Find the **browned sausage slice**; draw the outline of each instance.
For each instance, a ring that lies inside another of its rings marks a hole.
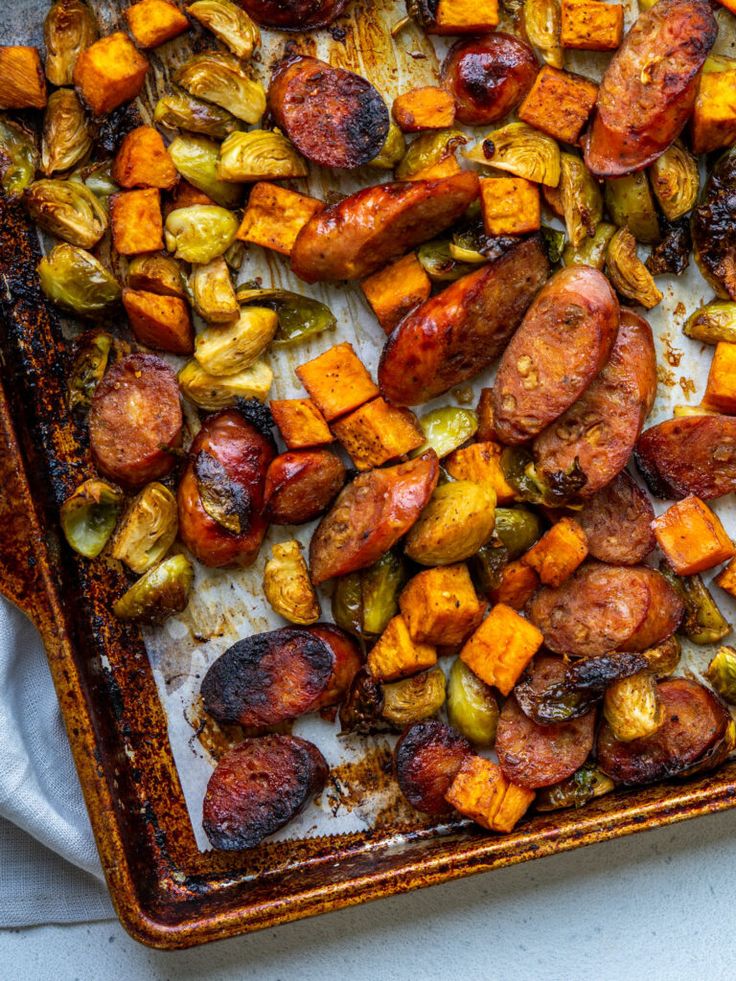
[[[584,763],[593,748],[595,720],[595,710],[590,711],[578,718],[568,722],[545,725],[538,725],[523,713],[513,693],[504,705],[499,718],[495,746],[501,768],[507,779],[515,784],[532,789],[551,785],[568,777]],[[530,686],[541,692],[550,686],[564,681],[566,670],[564,660],[543,655],[536,659],[531,674]]]
[[[619,305],[610,285],[601,271],[585,266],[571,266],[556,273],[537,296],[503,354],[493,389],[494,422],[499,438],[507,444],[518,444],[533,438],[564,412],[579,398],[608,360],[619,326]]]
[[[650,500],[624,470],[609,484],[587,500],[585,506],[574,516],[587,535],[589,556],[600,561],[616,565],[634,565],[640,563],[654,548],[655,542],[652,526],[655,515]]]
[[[462,215],[478,194],[478,179],[476,174],[467,171],[447,178],[423,181],[394,182],[365,188],[320,211],[300,231],[291,253],[291,265],[294,272],[306,282],[349,280],[366,276],[446,229]]]
[[[260,25],[286,31],[305,31],[328,25],[340,15],[347,4],[347,0],[240,0],[247,13]]]
[[[720,415],[703,415],[667,420],[645,431],[638,440],[635,455],[636,463],[650,490],[655,496],[666,499],[679,499],[693,494],[707,501],[736,491],[736,417]]]
[[[584,141],[584,153],[586,166],[598,177],[616,177],[641,169],[658,157],[677,137],[685,125],[694,104],[699,74],[717,35],[717,25],[707,0],[661,0],[655,6],[641,14],[609,64],[599,89],[591,128]]]
[[[660,682],[657,687],[665,713],[665,721],[661,728],[651,736],[627,742],[616,740],[608,723],[602,724],[597,743],[597,755],[600,766],[617,783],[632,785],[651,783],[683,773],[701,762],[713,767],[722,760],[730,719],[728,711],[710,690],[692,680],[677,677]]]
[[[675,632],[684,612],[683,601],[659,572],[642,566],[620,567],[591,562],[580,567],[573,576],[560,586],[542,588],[529,603],[530,618],[543,633],[546,646],[556,652],[584,656],[598,655],[614,650],[643,651],[658,644]]]
[[[378,375],[380,387],[385,397],[397,405],[414,405],[426,401],[473,377],[493,363],[504,348],[532,300],[544,283],[549,273],[549,265],[539,237],[518,243],[496,260],[457,281],[419,306],[401,321],[387,341],[381,358]]]
[[[381,96],[369,81],[359,75],[308,56],[294,55],[279,62],[273,71],[268,92],[268,106],[275,121],[301,153],[310,160],[327,167],[355,168],[366,164],[380,152],[389,130],[389,112]]]
[[[286,824],[301,811],[309,799],[322,791],[330,769],[320,751],[311,743],[300,738],[286,735],[268,735],[260,738],[249,738],[232,749],[221,758],[208,783],[203,806],[203,827],[213,847],[224,850],[251,849]]]
[[[389,550],[412,526],[427,503],[437,484],[439,469],[437,457],[433,450],[416,459],[393,467],[374,470],[360,475],[342,491],[333,507],[317,526],[310,543],[310,575],[315,584],[370,566]]]
[[[356,642],[342,629],[330,623],[318,623],[302,628],[318,637],[332,651],[333,657],[332,675],[324,692],[315,703],[314,709],[334,705],[343,700],[363,662]]]
[[[548,476],[556,472],[566,472],[576,460],[588,479],[579,496],[589,497],[607,484],[626,466],[654,400],[657,386],[656,355],[650,326],[644,319],[630,311],[622,308],[619,331],[608,361],[598,376],[579,399],[535,440],[533,451],[541,471]]]
[[[323,449],[289,451],[279,455],[271,462],[266,477],[264,497],[267,513],[273,522],[280,524],[299,524],[311,521],[326,511],[344,485],[346,473],[344,465],[333,452]]]
[[[178,386],[174,372],[161,358],[148,354],[130,354],[112,367],[97,386],[91,404],[89,416],[90,443],[94,462],[102,474],[127,487],[135,488],[170,473],[177,459],[170,450],[180,446],[183,420]]]
[[[471,746],[461,733],[436,719],[412,724],[403,733],[396,745],[394,755],[395,771],[401,792],[411,805],[425,813],[436,814],[447,813],[453,809],[444,798],[464,760],[472,754]]]

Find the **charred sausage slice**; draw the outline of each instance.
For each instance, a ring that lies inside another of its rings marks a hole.
[[[652,526],[655,515],[650,500],[625,471],[605,487],[589,498],[575,517],[586,533],[589,553],[592,558],[615,565],[634,565],[640,563],[654,548],[655,542]]]
[[[223,756],[209,780],[203,804],[203,827],[213,847],[224,850],[251,849],[282,827],[298,814],[309,800],[323,789],[329,770],[326,761],[315,745],[301,738],[285,735],[268,735],[263,737],[246,739]]]
[[[720,415],[703,415],[667,420],[645,431],[638,440],[635,455],[636,463],[650,490],[655,496],[666,499],[679,499],[693,494],[707,501],[736,491],[736,417]]]
[[[317,449],[313,450],[289,451],[274,458],[267,471],[264,495],[267,515],[277,524],[299,524],[311,521],[326,511],[344,485],[346,473],[341,460],[329,450]]]
[[[319,698],[313,707],[318,708],[334,705],[343,700],[362,664],[362,658],[356,643],[345,631],[331,623],[318,623],[303,628],[308,632],[320,639],[331,651],[333,655],[332,675],[323,694]]]
[[[423,812],[431,814],[442,814],[453,810],[444,797],[462,764],[473,751],[468,741],[456,730],[436,719],[412,724],[403,733],[396,745],[394,755],[395,772],[402,793],[412,806]]]
[[[346,5],[348,0],[241,0],[242,5],[250,16],[260,25],[286,31],[305,31],[325,26],[339,17]]]

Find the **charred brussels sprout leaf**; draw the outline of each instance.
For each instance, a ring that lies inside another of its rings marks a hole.
[[[59,171],[67,171],[81,160],[89,151],[92,145],[92,135],[86,114],[73,89],[59,89],[49,97],[44,117],[42,140],[41,168],[44,174],[49,175]]]
[[[113,276],[91,253],[75,246],[64,243],[57,246],[41,260],[37,269],[42,289],[46,296],[57,305],[80,316],[95,318],[119,300],[121,293],[119,285]]]
[[[340,735],[354,734],[365,735],[387,729],[388,725],[381,715],[383,704],[383,692],[381,684],[370,676],[365,669],[360,669],[354,677],[346,697],[340,707],[339,718],[341,725]]]
[[[528,509],[519,507],[497,507],[496,514],[495,533],[505,547],[510,561],[517,559],[527,551],[541,537],[543,530],[542,522],[539,516]]]
[[[241,123],[225,109],[197,98],[182,90],[177,89],[166,94],[159,99],[154,112],[154,122],[170,129],[177,128],[222,140],[240,128]]]
[[[45,71],[48,79],[53,85],[68,86],[73,84],[73,71],[79,54],[87,48],[97,39],[98,33],[96,18],[90,7],[81,0],[57,0],[51,6],[44,24],[44,38],[46,49]]]
[[[681,645],[679,639],[673,635],[655,648],[650,648],[643,652],[648,664],[648,669],[658,678],[664,678],[674,673],[679,663],[681,655]]]
[[[471,149],[463,152],[463,156],[474,162],[490,166],[550,187],[558,187],[561,175],[561,155],[556,140],[522,122],[512,122],[490,133],[482,142]]]
[[[383,686],[383,700],[382,717],[395,728],[400,729],[407,725],[433,717],[439,712],[445,702],[446,692],[445,676],[443,670],[438,667],[417,675]]]
[[[0,187],[11,198],[19,197],[32,182],[39,163],[39,156],[33,134],[19,123],[0,116]]]
[[[30,215],[42,229],[74,245],[87,249],[91,248],[99,242],[107,229],[108,224],[106,212],[94,194],[82,183],[70,180],[44,179],[32,183],[26,195],[26,201]]]
[[[247,368],[233,375],[219,377],[210,374],[203,369],[196,360],[192,359],[179,372],[178,379],[181,390],[185,397],[201,408],[208,410],[215,410],[235,405],[241,399],[257,398],[262,401],[267,398],[273,379],[273,373],[268,364],[261,360],[254,363]]]
[[[560,262],[565,251],[566,237],[565,233],[557,229],[547,226],[542,226],[541,233],[543,243],[550,264],[554,266]],[[585,240],[590,242],[590,239]]]
[[[539,504],[551,507],[560,507],[574,500],[588,480],[577,459],[566,471],[557,471],[548,475],[543,475],[537,471],[533,458],[527,449],[520,447],[507,447],[502,453],[500,463],[506,480],[522,500],[528,503]]]
[[[605,181],[605,202],[612,221],[619,227],[626,227],[640,243],[650,244],[658,241],[660,237],[659,223],[648,181],[645,173],[638,173]]]
[[[593,799],[608,793],[614,789],[614,783],[610,778],[593,764],[586,763],[567,779],[557,784],[540,789],[537,793],[535,804],[537,811],[553,811],[573,807],[578,808],[583,806]]]
[[[95,390],[105,373],[113,341],[110,335],[101,331],[92,331],[81,336],[78,341],[76,356],[71,369],[68,382],[68,402],[71,413],[82,413],[88,410]]]
[[[195,205],[172,211],[166,219],[165,230],[165,238],[167,250],[186,262],[205,264],[225,253],[235,239],[239,225],[237,217],[225,208],[209,205]]]
[[[402,555],[389,551],[372,567],[338,578],[332,600],[332,613],[336,623],[341,627],[356,636],[370,638],[380,634],[398,610],[398,597],[401,589],[408,579],[407,566]]]
[[[292,540],[284,543],[272,545],[272,557],[265,565],[263,587],[266,598],[274,611],[289,622],[302,625],[315,623],[319,618],[321,613],[319,601],[311,582],[306,564],[298,541]]]
[[[413,140],[395,169],[395,176],[397,180],[410,180],[421,171],[438,164],[455,154],[458,147],[467,143],[467,137],[460,130],[448,129],[421,134]]]
[[[220,256],[206,264],[193,266],[189,282],[191,297],[195,310],[206,322],[219,323],[227,323],[237,317],[240,311],[228,266],[224,258]]]
[[[194,579],[194,570],[192,564],[186,556],[179,554],[168,558],[145,573],[113,606],[114,615],[120,619],[148,623],[159,623],[171,616],[184,610],[188,602]]]
[[[603,271],[605,265],[607,252],[610,241],[616,231],[616,226],[605,222],[600,222],[597,226],[595,232],[592,237],[586,237],[576,249],[569,243],[565,248],[562,255],[562,261],[565,266],[578,265],[588,265]]]
[[[592,238],[603,214],[603,202],[600,188],[581,159],[571,154],[563,153],[561,157],[561,174],[560,183],[561,199],[568,239],[573,248],[579,248],[587,236]]]
[[[717,162],[707,182],[702,200],[693,213],[692,230],[695,258],[701,272],[721,298],[736,300],[736,147],[731,147]]]
[[[262,289],[247,282],[237,289],[238,302],[247,306],[255,305],[273,310],[277,314],[278,326],[272,342],[276,346],[286,346],[298,343],[335,328],[336,320],[330,309],[324,304],[312,298],[281,289]]]
[[[728,645],[722,645],[710,662],[705,677],[719,695],[731,704],[736,704],[736,649]]]
[[[178,172],[192,185],[202,191],[224,208],[235,208],[242,202],[242,189],[238,186],[220,179],[218,175],[219,145],[204,136],[177,136],[169,146],[169,153]]]
[[[454,662],[449,675],[447,694],[447,709],[449,723],[475,745],[481,747],[492,747],[495,737],[499,714],[499,707],[492,689],[487,685],[458,657]]]
[[[444,458],[472,438],[478,429],[478,417],[474,411],[466,408],[450,406],[444,406],[433,410],[421,417],[419,422],[425,436],[425,442],[410,454],[413,457],[422,455],[429,449],[434,449],[439,459]]]
[[[187,7],[187,12],[211,32],[239,59],[248,60],[261,42],[260,31],[257,24],[250,18],[243,8],[229,0],[198,0]]]
[[[448,565],[463,561],[476,553],[489,538],[494,528],[496,496],[491,488],[471,481],[459,480],[439,486],[406,537],[405,552],[413,560],[427,566]]]
[[[452,282],[473,271],[478,267],[474,263],[462,262],[454,258],[450,249],[451,243],[449,239],[438,239],[422,244],[417,251],[418,260],[431,280],[435,282]]]
[[[262,86],[247,75],[237,60],[228,54],[217,52],[209,52],[192,57],[175,72],[174,81],[192,95],[217,105],[225,109],[237,118],[251,125],[257,124],[265,112],[266,104],[265,93]]]
[[[170,490],[160,483],[154,482],[145,487],[133,500],[123,516],[112,544],[112,556],[123,562],[135,573],[142,574],[163,559],[175,541],[178,529],[178,515],[176,499]]]
[[[653,309],[662,299],[662,294],[656,285],[651,274],[638,257],[635,238],[627,228],[620,228],[611,239],[607,251],[606,268],[609,279],[616,290],[628,299],[640,304],[647,309]]]
[[[617,740],[627,742],[653,735],[665,722],[665,712],[659,696],[656,680],[649,671],[642,671],[613,682],[606,690],[603,705],[604,716]]]
[[[689,317],[683,329],[686,336],[703,343],[716,344],[722,341],[729,343],[736,343],[736,302],[726,301],[710,303],[702,307]]]
[[[200,451],[195,458],[194,469],[200,501],[205,512],[221,527],[233,534],[241,534],[247,529],[252,511],[252,501],[246,487],[229,477],[222,463],[204,451]]]
[[[403,157],[406,151],[406,144],[404,136],[401,130],[393,120],[391,120],[386,138],[379,154],[369,162],[368,166],[379,169],[390,170],[394,168]]]
[[[664,559],[660,564],[660,571],[685,602],[685,613],[679,628],[693,643],[700,645],[713,644],[727,636],[731,631],[731,626],[725,619],[700,575],[677,576],[671,566]]]
[[[68,544],[77,552],[87,558],[94,558],[99,555],[113,532],[123,501],[122,491],[107,482],[96,479],[90,479],[81,484],[63,504],[60,513],[61,526]]]
[[[549,65],[559,69],[564,66],[564,54],[561,44],[561,14],[559,0],[524,0],[522,19],[525,34],[532,45],[538,49],[544,60]]]
[[[237,182],[248,182],[271,179],[275,180],[304,177],[308,174],[306,162],[299,154],[289,140],[278,131],[260,130],[252,130],[247,132],[234,132],[221,144],[217,172],[218,176],[222,181]]]
[[[653,191],[666,218],[670,221],[674,221],[688,213],[696,205],[699,189],[699,172],[697,160],[685,148],[680,142],[676,141],[651,165],[649,172]]]
[[[661,240],[653,249],[645,264],[651,275],[679,275],[688,267],[691,245],[690,224],[686,219],[673,223],[663,221],[662,236]]]

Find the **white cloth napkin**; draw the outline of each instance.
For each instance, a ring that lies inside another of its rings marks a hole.
[[[0,597],[0,838],[0,927],[97,920],[114,916],[99,861],[42,643],[36,629],[18,609]]]

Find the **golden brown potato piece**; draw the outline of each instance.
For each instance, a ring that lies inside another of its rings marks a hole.
[[[42,108],[47,104],[46,82],[38,50],[34,47],[26,46],[0,46],[0,75],[2,82],[0,89],[0,109]]]
[[[266,477],[264,499],[268,515],[274,523],[291,525],[308,522],[323,514],[332,503],[345,482],[345,469],[340,459],[328,449],[306,449],[282,453],[271,462]]]
[[[184,300],[178,297],[164,296],[125,288],[123,291],[122,300],[130,321],[133,332],[139,341],[149,347],[171,353],[184,355],[194,353],[194,333],[188,306]]]

